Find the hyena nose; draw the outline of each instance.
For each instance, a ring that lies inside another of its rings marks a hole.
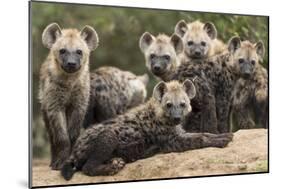
[[[201,52],[199,51],[195,51],[195,55],[197,56],[201,56]]]
[[[180,122],[181,121],[181,117],[175,117],[172,119],[176,122]]]
[[[160,66],[159,65],[155,65],[154,68],[155,71],[160,71]]]
[[[75,67],[76,65],[76,63],[74,62],[69,62],[66,64],[70,67]]]

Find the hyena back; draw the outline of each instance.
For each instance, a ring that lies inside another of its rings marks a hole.
[[[147,94],[146,87],[149,79],[147,73],[141,76],[137,76],[130,72],[121,70],[117,68],[113,67],[101,67],[92,72],[90,76],[91,82],[90,100],[86,116],[85,115],[84,126],[86,128],[92,124],[101,122],[105,120],[113,118],[118,115],[123,113],[129,109],[143,103],[145,99]]]
[[[182,84],[176,81],[167,83],[161,82],[155,86],[152,97],[147,103],[133,109],[128,112],[113,119],[87,129],[79,138],[70,157],[61,171],[62,176],[68,181],[78,169],[89,176],[104,175],[109,175],[114,174],[124,167],[126,162],[130,162],[153,155],[160,152],[168,153],[169,152],[178,152],[205,147],[225,147],[232,138],[232,134],[223,134],[217,135],[213,134],[201,133],[191,134],[184,131],[177,125],[191,110],[190,101],[196,94],[194,86],[190,80],[187,80]]]
[[[58,24],[52,23],[46,27],[42,35],[42,39],[44,46],[50,49],[49,55],[41,67],[40,72],[39,101],[40,100],[43,117],[49,136],[51,145],[51,165],[52,169],[60,169],[64,163],[65,159],[70,155],[71,149],[79,135],[88,104],[90,89],[89,60],[90,52],[96,48],[98,44],[98,37],[94,29],[89,26],[85,26],[83,30],[79,31],[75,29],[65,29],[61,30]]]

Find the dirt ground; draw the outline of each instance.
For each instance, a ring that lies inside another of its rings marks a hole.
[[[139,160],[133,163],[127,164],[124,169],[114,176],[105,176],[89,177],[84,175],[79,172],[75,174],[73,178],[69,181],[65,181],[60,175],[60,171],[52,171],[48,166],[50,160],[44,159],[40,159],[33,160],[33,186],[59,185],[85,183],[92,183],[116,181],[133,180],[152,179],[174,177],[182,177],[206,175],[226,174],[252,172],[266,172],[268,169],[268,158],[267,160],[268,146],[267,142],[268,132],[264,129],[254,129],[252,130],[241,130],[235,133],[233,140],[227,147],[222,149],[218,148],[208,148],[189,151],[179,153],[159,154],[147,159]]]

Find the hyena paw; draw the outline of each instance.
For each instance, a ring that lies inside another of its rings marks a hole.
[[[63,166],[66,160],[66,156],[65,158],[57,158],[56,160],[52,161],[50,165],[52,170],[61,170],[61,169]]]
[[[121,158],[114,158],[112,159],[111,159],[110,163],[112,168],[109,174],[112,175],[116,174],[117,173],[122,169],[123,169],[125,165],[125,161]]]
[[[253,120],[249,119],[249,120],[244,121],[240,123],[240,129],[250,129],[255,128],[255,124]]]
[[[222,134],[216,134],[210,137],[206,137],[206,135],[203,139],[205,138],[204,142],[205,141],[207,143],[206,146],[211,147],[215,147],[222,148],[228,145],[229,142],[232,141],[233,135],[232,133],[224,133]]]
[[[61,159],[57,159],[57,160],[51,163],[51,168],[54,170],[59,170],[63,167],[65,160]]]

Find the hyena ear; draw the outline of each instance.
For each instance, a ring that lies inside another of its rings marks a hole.
[[[192,81],[188,79],[187,79],[183,82],[183,86],[185,91],[190,99],[193,99],[195,97],[196,93],[196,89]]]
[[[187,23],[186,24],[185,20],[180,20],[176,25],[174,31],[175,33],[181,37],[183,37],[186,32],[187,32],[188,28]]]
[[[173,34],[171,37],[170,41],[174,48],[176,52],[176,54],[178,54],[182,52],[183,50],[183,42],[181,38],[181,37],[176,34]]]
[[[207,22],[206,24],[205,22],[203,29],[207,32],[208,36],[212,39],[216,39],[217,37],[217,31],[215,25],[211,22]]]
[[[144,32],[139,41],[139,46],[142,52],[144,53],[154,40],[155,39],[153,35],[148,32]]]
[[[162,98],[167,90],[167,86],[166,86],[165,82],[162,81],[160,82],[154,87],[153,92],[153,96],[157,101],[161,102]]]
[[[86,25],[81,31],[80,34],[83,39],[84,39],[87,44],[90,51],[92,51],[96,49],[98,47],[99,41],[98,35],[94,29],[90,26]]]
[[[52,23],[48,25],[44,30],[42,36],[42,41],[44,46],[50,49],[52,46],[61,35],[61,30],[58,24],[56,23]]]
[[[263,59],[265,52],[265,50],[264,45],[262,41],[259,41],[259,42],[255,44],[255,48],[258,55],[260,59]]]
[[[228,49],[230,53],[234,53],[237,49],[241,47],[241,41],[239,37],[237,36],[235,36],[231,38],[228,43]]]
[[[144,74],[140,76],[137,76],[138,80],[139,79],[146,87],[149,81],[149,77],[148,74]]]

